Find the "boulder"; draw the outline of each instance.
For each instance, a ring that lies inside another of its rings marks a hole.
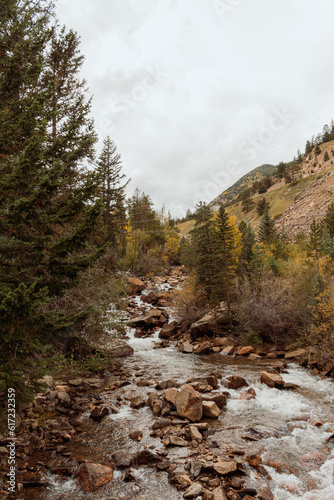
[[[229,324],[229,316],[227,304],[222,302],[219,308],[214,311],[210,311],[199,320],[191,325],[189,330],[193,338],[197,338],[206,334],[213,334],[213,330],[216,328],[217,324],[222,325],[224,324],[227,325]]]
[[[211,401],[203,401],[202,406],[203,404],[203,413],[205,417],[212,418],[217,418],[220,416],[221,412],[215,402]]]
[[[131,346],[124,342],[123,342],[118,345],[113,346],[108,348],[108,354],[115,357],[125,357],[133,355],[134,351],[134,350]]]
[[[201,394],[194,389],[191,385],[187,384],[177,393],[176,398],[176,406],[177,412],[179,416],[187,418],[193,422],[198,421],[202,418],[203,412],[203,407],[202,398]]]
[[[194,351],[194,346],[188,342],[185,342],[180,344],[180,351],[184,353],[193,353]]]
[[[224,348],[221,352],[224,354],[225,354],[229,355],[233,353],[235,349],[234,346],[228,346]]]
[[[193,426],[190,426],[189,431],[190,431],[190,435],[191,439],[197,441],[197,442],[201,442],[203,440],[203,436],[202,435],[199,431],[197,427]]]
[[[206,354],[210,353],[211,347],[211,343],[212,342],[207,341],[203,342],[196,348],[194,352],[199,355]]]
[[[217,463],[215,463],[213,467],[216,472],[220,475],[226,475],[237,471],[237,462],[233,460],[229,461],[222,461],[224,460],[219,459]]]
[[[144,407],[146,403],[145,404],[145,400],[140,396],[136,396],[138,397],[131,398],[130,401],[130,407],[132,408],[136,408],[136,409]]]
[[[134,278],[128,277],[127,280],[127,284],[129,289],[129,293],[132,295],[137,294],[143,291],[146,287],[144,283],[139,279],[138,278]]]
[[[94,408],[90,415],[90,419],[91,417],[94,421],[101,422],[101,421],[105,416],[109,414],[109,409],[105,406],[99,406],[95,408]]]
[[[109,467],[100,464],[84,463],[80,468],[77,476],[80,484],[88,492],[92,492],[103,486],[113,480],[113,468]]]
[[[235,346],[236,344],[236,342],[231,339],[227,337],[216,337],[214,340],[213,346],[216,347],[222,347]]]
[[[172,435],[168,437],[171,445],[176,446],[180,446],[184,447],[188,446],[188,442],[181,438],[177,436]]]
[[[227,497],[225,492],[223,488],[223,487],[220,486],[216,488],[213,491],[214,496],[214,500],[228,500],[228,497]]]
[[[170,388],[166,390],[164,394],[164,399],[168,402],[172,404],[174,406],[176,406],[176,397],[178,393],[178,390],[175,388]]]
[[[138,430],[135,430],[131,432],[130,431],[129,438],[135,441],[139,441],[143,438],[143,434],[142,431]]]
[[[284,357],[286,359],[292,359],[298,357],[303,356],[307,353],[310,352],[306,349],[299,349],[297,350],[296,350],[286,353]]]
[[[156,386],[156,389],[159,390],[165,390],[169,388],[176,388],[180,387],[180,384],[176,381],[172,379],[169,379],[166,381],[159,382]]]
[[[197,483],[193,483],[186,491],[183,496],[184,499],[195,499],[200,496],[204,493],[204,489],[202,485],[201,484],[196,482]]]
[[[284,383],[282,376],[278,374],[270,373],[264,370],[261,374],[261,383],[265,383],[268,386],[272,388],[279,388],[283,387]]]
[[[248,355],[254,352],[254,350],[252,346],[246,346],[244,347],[239,347],[237,350],[237,354],[240,355]]]
[[[248,387],[248,383],[247,382],[243,377],[235,375],[227,377],[227,382],[226,384],[227,388],[232,389],[238,389],[244,387]]]
[[[132,455],[126,451],[124,450],[118,450],[111,455],[111,457],[114,463],[117,468],[129,468],[132,461]]]
[[[265,483],[263,483],[260,487],[257,492],[258,498],[260,500],[274,500],[274,496],[268,485]]]
[[[172,322],[164,325],[161,329],[159,333],[159,338],[168,339],[176,335],[177,333],[177,322],[175,321]]]

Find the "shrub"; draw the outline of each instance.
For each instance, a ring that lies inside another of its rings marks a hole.
[[[283,276],[277,276],[273,271],[268,271],[265,276],[252,285],[249,280],[245,279],[237,286],[236,301],[234,308],[237,319],[246,335],[250,333],[259,337],[264,341],[269,341],[277,344],[297,336],[311,324],[313,310],[315,303],[316,285],[317,279],[314,267],[296,266],[296,268],[286,272]]]
[[[205,291],[199,287],[195,278],[196,277],[190,276],[183,285],[182,289],[173,291],[173,308],[176,319],[181,322],[184,326],[188,327],[205,315],[208,310],[208,308]]]

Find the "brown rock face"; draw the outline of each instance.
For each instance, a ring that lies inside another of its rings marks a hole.
[[[164,325],[159,333],[159,338],[168,339],[171,337],[176,335],[177,333],[177,323],[173,321],[172,323],[166,324]]]
[[[248,385],[247,381],[242,377],[235,375],[233,376],[227,377],[227,387],[230,389],[238,389],[243,387],[247,387]]]
[[[213,344],[214,347],[222,347],[235,346],[236,343],[232,340],[227,337],[216,337]]]
[[[173,388],[170,388],[166,390],[164,394],[164,399],[168,402],[172,404],[174,406],[176,406],[176,397],[178,393],[177,389]]]
[[[206,341],[202,343],[195,349],[195,354],[201,355],[203,354],[207,354],[210,352],[211,348],[211,343],[212,342]]]
[[[181,352],[186,353],[192,353],[194,352],[194,348],[193,345],[188,342],[184,342],[180,347]]]
[[[234,351],[234,346],[228,346],[226,347],[222,350],[223,355],[224,354],[228,354],[229,355],[233,353]]]
[[[115,452],[114,452],[111,457],[114,462],[116,467],[121,468],[129,468],[132,460],[132,456],[127,452],[123,450],[119,450]]]
[[[185,417],[194,422],[198,421],[202,418],[203,410],[202,396],[191,385],[187,384],[180,390],[176,396],[176,406],[177,412],[181,417]]]
[[[215,402],[211,401],[203,401],[203,412],[205,417],[212,418],[217,418],[220,416],[221,412]]]
[[[219,460],[218,462],[214,464],[214,469],[218,474],[222,475],[226,475],[231,473],[237,471],[237,465],[236,461],[232,460],[233,461],[225,461]]]
[[[286,359],[293,359],[293,358],[305,355],[308,351],[305,349],[299,349],[297,350],[286,353],[284,357]]]
[[[284,384],[283,379],[279,374],[275,374],[264,371],[261,374],[261,383],[265,383],[268,386],[272,388],[278,388],[283,387]]]
[[[81,485],[86,491],[91,492],[96,490],[109,482],[113,480],[113,469],[104,465],[96,464],[85,463],[80,467],[78,475],[78,479]]]
[[[274,496],[267,484],[263,483],[260,487],[257,493],[258,495],[259,500],[274,500]]]
[[[139,293],[145,289],[145,284],[140,280],[141,279],[128,277],[127,280],[128,285],[130,293],[131,294],[135,294]]]
[[[239,347],[237,350],[237,354],[242,355],[248,355],[254,352],[254,351],[253,347],[249,346],[245,346],[247,347]]]

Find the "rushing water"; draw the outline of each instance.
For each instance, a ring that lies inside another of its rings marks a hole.
[[[172,377],[182,384],[188,379],[220,370],[224,378],[232,374],[242,375],[256,391],[256,398],[251,400],[240,399],[241,390],[228,390],[230,397],[227,405],[218,420],[212,424],[213,433],[206,439],[222,456],[231,449],[244,451],[246,456],[254,454],[261,456],[263,464],[270,477],[266,479],[277,500],[334,500],[334,440],[325,441],[334,433],[334,385],[332,380],[315,377],[307,370],[291,364],[283,377],[285,381],[296,384],[300,387],[292,391],[270,389],[259,381],[261,371],[271,363],[267,360],[251,361],[247,359],[216,354],[201,356],[180,353],[174,347],[154,349],[158,333],[146,338],[135,338],[133,330],[129,330],[129,342],[135,350],[135,354],[124,362],[133,376],[131,385],[120,388],[111,394],[102,395],[104,400],[114,404],[117,396],[121,404],[119,414],[109,414],[100,424],[90,422],[88,413],[80,417],[87,423],[87,431],[80,443],[72,443],[73,453],[90,450],[90,457],[100,463],[117,449],[125,449],[133,453],[146,446],[154,451],[163,449],[161,441],[150,436],[150,428],[154,420],[151,410],[147,407],[137,410],[130,408],[128,398],[139,394],[145,396],[155,387],[139,387],[134,383],[141,378],[155,383]],[[167,474],[145,467],[133,470],[136,482],[127,483],[123,481],[124,472],[115,471],[115,480],[97,493],[84,494],[74,479],[61,480],[50,474],[50,485],[42,497],[48,500],[64,498],[71,500],[89,499],[136,498],[141,494],[144,500],[175,500],[183,498],[183,494],[169,484]],[[168,458],[182,468],[190,448],[169,448]],[[264,481],[247,465],[248,475],[244,486],[256,488]],[[127,435],[134,429],[141,429],[144,437],[139,443],[131,440]],[[220,386],[216,392],[226,391],[226,387]],[[138,297],[137,305],[144,305]]]

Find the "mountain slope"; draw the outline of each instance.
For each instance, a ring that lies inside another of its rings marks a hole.
[[[220,205],[220,203],[226,204],[227,203],[231,203],[235,197],[245,189],[251,186],[255,181],[259,181],[267,175],[271,175],[274,171],[276,167],[270,164],[263,164],[246,174],[230,187],[214,199],[210,204],[210,206]]]
[[[255,204],[251,210],[247,213],[242,211],[242,207],[240,202],[229,206],[227,210],[230,215],[235,215],[238,223],[242,220],[250,223],[252,227],[257,228],[260,218],[257,213],[256,208],[256,204],[260,199],[264,198],[270,203],[270,213],[276,220],[276,227],[285,230],[289,237],[294,237],[300,233],[308,234],[313,218],[318,221],[322,219],[326,212],[327,207],[334,199],[334,141],[319,145],[321,152],[316,158],[317,165],[315,165],[315,155],[313,151],[310,158],[304,158],[301,167],[300,178],[296,184],[286,184],[284,179],[277,180],[265,194],[256,194],[251,198]],[[325,162],[325,155],[326,151],[330,159]]]

